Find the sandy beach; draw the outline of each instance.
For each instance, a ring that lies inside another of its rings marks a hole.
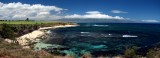
[[[32,42],[36,40],[40,40],[41,39],[37,39],[37,38],[42,36],[46,34],[46,32],[44,30],[52,29],[59,28],[74,27],[79,25],[59,25],[57,26],[49,27],[45,27],[39,28],[39,29],[32,32],[24,35],[17,38],[16,38],[18,43],[23,46],[27,46],[30,42]]]

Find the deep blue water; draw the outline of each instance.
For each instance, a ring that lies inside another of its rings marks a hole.
[[[75,27],[63,28],[51,30],[52,34],[52,37],[49,38],[51,39],[47,41],[47,43],[54,44],[58,44],[70,47],[70,51],[73,51],[78,54],[82,51],[87,51],[95,55],[98,54],[122,54],[127,47],[136,46],[140,48],[148,47],[157,43],[160,42],[160,24],[152,24],[128,23],[81,23],[80,26]]]

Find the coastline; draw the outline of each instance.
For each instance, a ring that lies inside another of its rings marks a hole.
[[[38,38],[39,37],[41,37],[45,35],[46,34],[46,30],[60,28],[73,27],[79,26],[76,24],[73,25],[61,25],[49,27],[44,27],[40,28],[37,30],[32,31],[31,33],[25,34],[17,38],[16,39],[17,42],[22,46],[24,47],[22,48],[30,48],[29,45],[29,44],[33,43],[38,42],[41,40],[43,40]]]

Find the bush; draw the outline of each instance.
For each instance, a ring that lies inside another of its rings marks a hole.
[[[155,51],[150,49],[148,53],[147,51],[147,58],[155,58]]]
[[[153,49],[149,49],[149,51],[147,53],[147,58],[160,58],[160,52],[159,48],[155,48]]]
[[[136,53],[135,49],[131,48],[130,48],[126,50],[125,53],[125,57],[128,58],[135,58],[136,57]]]
[[[1,36],[4,38],[8,38],[13,40],[15,36],[14,37],[14,32],[11,27],[11,26],[7,24],[3,24],[2,27]]]

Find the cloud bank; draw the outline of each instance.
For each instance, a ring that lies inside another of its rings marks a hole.
[[[125,18],[118,16],[112,16],[105,14],[102,13],[98,11],[90,11],[86,12],[86,14],[85,15],[81,15],[77,14],[69,15],[61,16],[57,14],[61,14],[62,11],[67,10],[69,9],[65,9],[55,6],[47,6],[39,4],[32,4],[34,5],[28,4],[24,4],[20,2],[14,3],[16,2],[10,3],[4,3],[0,2],[0,19],[16,19],[20,20],[21,19],[23,20],[27,18],[33,19],[46,20],[62,19],[63,18],[71,19],[75,18],[86,19],[91,19],[89,18],[94,19],[125,19]]]
[[[118,16],[112,16],[105,14],[100,13],[102,12],[96,11],[88,11],[88,13],[87,11],[85,15],[74,14],[72,15],[67,15],[63,18],[67,18],[71,19],[75,18],[86,19],[121,19],[119,20],[124,19],[125,19],[125,18]]]
[[[38,4],[24,4],[20,2],[14,3],[16,2],[10,3],[4,3],[0,2],[0,19],[7,19],[11,20],[11,19],[15,20],[13,19],[23,20],[27,18],[31,19],[44,20],[49,20],[64,19],[72,19],[76,18],[83,19],[118,19],[120,20],[127,19],[119,16],[111,16],[98,11],[88,11],[84,13],[86,14],[82,15],[78,14],[68,15],[63,15],[65,16],[58,15],[62,13],[62,11],[65,11],[69,9],[65,9],[55,6],[49,6]]]
[[[124,11],[119,10],[113,10],[110,12],[115,13],[129,13]]]
[[[143,22],[153,23],[157,23],[160,22],[160,21],[156,20],[140,20]]]
[[[47,6],[39,4],[32,4],[34,5],[28,4],[23,4],[19,2],[15,3],[14,2],[12,3],[6,3],[8,4],[2,3],[0,1],[0,19],[23,19],[24,17],[24,19],[28,18],[33,19],[59,19],[62,17],[60,16],[55,15],[58,13],[62,13],[60,12],[67,9],[60,8],[55,6]],[[51,14],[51,12],[53,12],[56,14]]]

